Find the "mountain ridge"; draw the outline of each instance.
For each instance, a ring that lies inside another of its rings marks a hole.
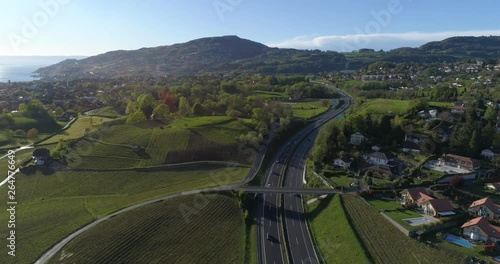
[[[157,77],[175,75],[190,75],[203,73],[226,72],[236,71],[254,73],[272,74],[279,73],[313,73],[329,71],[351,70],[366,66],[374,61],[364,58],[363,51],[357,61],[350,61],[345,54],[333,51],[308,50],[273,48],[260,43],[233,35],[201,38],[182,43],[134,50],[116,50],[78,60],[70,59],[47,67],[41,68],[36,71],[42,78],[63,79],[88,78],[108,78],[130,76],[142,76],[147,75]],[[454,61],[467,58],[500,58],[500,37],[496,36],[488,37],[454,37],[439,41],[430,42],[416,48],[404,47],[377,54],[379,61],[427,63],[431,62]]]

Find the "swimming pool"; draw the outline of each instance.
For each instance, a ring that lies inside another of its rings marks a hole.
[[[446,237],[444,239],[449,242],[454,244],[468,248],[471,248],[473,245],[468,241],[452,235],[446,235]]]
[[[431,222],[427,219],[423,217],[418,217],[420,218],[412,218],[404,219],[402,220],[413,226],[417,226],[430,223]]]

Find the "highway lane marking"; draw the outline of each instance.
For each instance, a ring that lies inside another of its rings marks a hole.
[[[298,245],[299,244],[298,239],[296,236],[296,244]]]

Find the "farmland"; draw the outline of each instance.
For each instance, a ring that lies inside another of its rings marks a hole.
[[[63,248],[49,263],[164,263],[243,263],[245,242],[243,215],[236,199],[227,196],[210,194],[206,195],[185,196],[149,205],[115,217],[82,234]]]
[[[308,205],[307,214],[315,241],[326,263],[370,263],[370,260],[355,233],[349,224],[340,200],[341,196],[337,196],[325,198],[319,202]]]
[[[100,217],[122,208],[161,196],[195,189],[233,183],[242,179],[249,170],[245,167],[229,167],[217,165],[196,165],[180,167],[161,171],[126,171],[84,172],[66,171],[58,172],[48,169],[36,169],[18,175],[16,183],[17,199],[20,205],[17,209],[17,220],[16,227],[21,231],[17,238],[19,249],[16,259],[21,263],[29,263],[33,261],[53,244],[80,227]],[[3,209],[0,213],[0,222],[6,223],[8,218],[7,210]],[[0,233],[6,234],[7,225],[0,225]],[[6,195],[1,195],[0,204],[6,204]],[[6,186],[1,186],[0,191],[6,191]]]
[[[395,221],[408,230],[416,230],[420,227],[410,225],[406,222],[402,219],[421,217],[421,215],[414,211],[402,208],[401,204],[395,201],[382,200],[378,199],[367,199],[367,202],[378,210],[383,210],[386,215]]]
[[[438,250],[430,248],[419,242],[404,235],[377,212],[360,198],[352,196],[346,195],[343,198],[343,203],[353,228],[355,229],[375,263],[459,263],[463,262],[465,256],[458,255],[457,253],[452,254],[442,250]]]

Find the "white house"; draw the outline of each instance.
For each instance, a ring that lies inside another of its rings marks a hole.
[[[336,159],[335,159],[333,164],[336,166],[343,168],[349,168],[351,164],[351,161],[347,158],[338,158]]]
[[[365,156],[365,160],[366,158],[367,162],[373,165],[384,165],[388,163],[390,161],[394,159],[392,156],[392,155],[384,153],[385,152],[373,152],[366,155]]]
[[[496,154],[492,150],[488,149],[484,149],[484,151],[483,149],[480,155],[486,159],[491,160],[494,158],[495,158]]]
[[[364,141],[365,143],[366,137],[364,135],[359,132],[355,132],[357,133],[352,134],[350,139],[350,143],[354,145],[361,145]]]

